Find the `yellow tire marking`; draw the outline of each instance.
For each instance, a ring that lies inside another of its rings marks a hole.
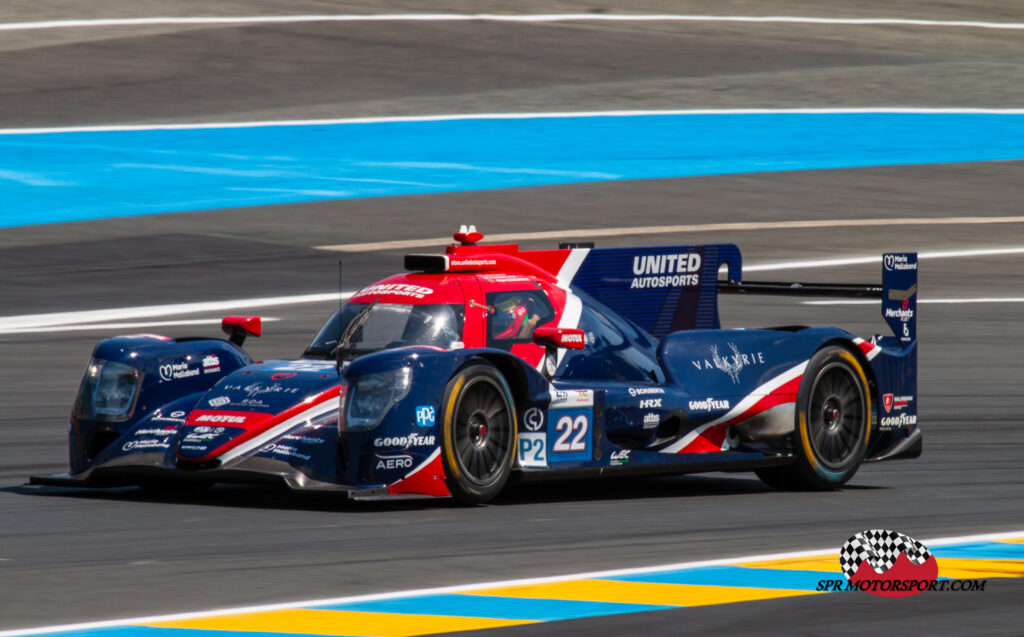
[[[445,415],[443,431],[444,452],[448,462],[448,468],[450,468],[452,473],[452,478],[457,479],[461,478],[459,467],[454,455],[454,442],[452,438],[451,426],[456,402],[459,394],[465,382],[465,376],[460,375],[457,379],[453,388],[449,395],[450,398],[445,409]]]
[[[861,388],[865,402],[865,418],[867,419],[864,442],[866,448],[870,436],[871,424],[871,401],[866,377],[858,360],[848,351],[844,349],[838,349],[839,357],[851,364],[861,381]],[[801,441],[807,460],[816,472],[819,468],[819,464],[816,459],[810,442],[805,411],[802,407],[798,407],[798,424]]]

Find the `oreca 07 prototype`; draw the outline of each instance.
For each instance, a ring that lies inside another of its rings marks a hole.
[[[402,494],[449,496],[471,504],[493,499],[510,479],[562,475],[666,474],[718,470],[752,470],[771,487],[829,489],[846,484],[863,462],[918,456],[922,438],[917,420],[916,253],[884,254],[881,286],[743,282],[740,251],[732,244],[598,248],[577,244],[549,250],[520,250],[516,244],[485,245],[475,228],[463,229],[443,254],[406,256],[406,271],[362,288],[329,318],[299,359],[253,362],[242,348],[245,335],[260,335],[259,317],[225,317],[228,340],[138,334],[107,339],[96,345],[71,413],[69,474],[34,477],[33,483],[96,486],[231,482],[279,482],[295,489],[334,490],[355,498]],[[720,328],[717,299],[721,292],[880,296],[883,318],[894,334],[861,338],[835,327]]]

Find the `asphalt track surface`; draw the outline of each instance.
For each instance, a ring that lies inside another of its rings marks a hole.
[[[64,470],[67,412],[93,343],[117,329],[0,336],[0,629],[5,629],[835,546],[863,528],[893,528],[920,538],[1024,529],[1024,480],[1018,463],[1024,442],[1018,386],[1021,349],[1020,303],[921,305],[920,413],[926,453],[915,461],[865,466],[846,490],[828,493],[776,493],[746,475],[721,474],[654,480],[516,486],[491,506],[468,509],[437,501],[351,505],[330,498],[222,486],[190,498],[159,498],[129,488],[106,492],[24,488],[26,475]],[[36,126],[528,110],[873,105],[1021,107],[1021,32],[691,24],[572,24],[529,27],[470,23],[439,25],[316,25],[49,32],[0,36],[0,64],[11,71],[0,90],[0,126]],[[1007,216],[1020,214],[1024,162],[994,162],[636,181],[330,202],[14,228],[0,232],[0,296],[3,316],[328,291],[336,287],[337,254],[313,250],[314,245],[436,236],[469,221],[488,233],[665,224],[872,217]],[[1020,635],[1020,580],[993,580],[984,594],[888,600],[861,595],[776,600],[500,630],[501,634],[674,634],[714,630],[720,634],[854,634],[882,631]],[[885,249],[928,250],[1024,246],[1024,224],[711,233],[658,237],[658,242],[735,241],[749,264],[878,253]],[[922,261],[921,298],[1024,297],[1019,255]],[[883,329],[875,308],[806,306],[784,299],[727,299],[722,304],[726,327],[798,322],[836,324],[864,336]],[[263,313],[279,319],[249,348],[256,358],[296,356],[331,308],[322,304],[275,308]],[[166,14],[168,5],[97,3],[88,17],[66,3],[36,3],[4,11],[3,21]],[[1015,2],[994,3],[980,16],[970,3],[946,4],[941,15],[928,14],[927,3],[858,3],[858,14],[1012,21]],[[402,252],[345,254],[345,290],[375,280],[399,268]],[[874,281],[876,266],[785,271],[793,279]],[[810,14],[814,4],[731,4],[742,15]],[[365,12],[356,4],[305,3],[289,12]],[[203,5],[202,14],[256,12],[252,4]],[[589,10],[573,3],[538,3],[537,11]],[[651,239],[622,236],[599,245],[630,245]],[[198,327],[164,330],[177,335],[211,330]],[[665,11],[651,3],[631,10]]]

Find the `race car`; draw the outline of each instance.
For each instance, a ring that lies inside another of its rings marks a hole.
[[[93,486],[236,483],[278,483],[294,489],[330,490],[358,499],[400,495],[450,496],[470,505],[490,501],[513,478],[753,470],[769,486],[781,489],[834,489],[849,481],[862,462],[917,457],[923,439],[917,422],[916,253],[883,254],[881,285],[744,282],[740,250],[732,244],[596,248],[588,244],[563,244],[556,250],[522,250],[515,244],[485,244],[474,227],[463,227],[442,254],[406,255],[405,271],[360,289],[332,314],[298,360],[253,361],[243,348],[246,337],[261,335],[259,316],[224,317],[228,340],[140,334],[105,339],[95,347],[70,416],[70,473],[32,478],[34,484]],[[892,335],[860,338],[838,328],[797,326],[721,329],[718,308],[719,293],[770,293],[877,297]]]

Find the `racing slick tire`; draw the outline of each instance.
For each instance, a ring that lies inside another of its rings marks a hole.
[[[828,346],[818,351],[811,359],[803,376],[797,398],[796,429],[793,435],[794,464],[757,470],[758,477],[769,486],[778,489],[826,490],[841,487],[855,474],[865,456],[871,428],[871,402],[866,375],[858,359],[847,349],[837,346]]]
[[[455,499],[464,504],[481,504],[493,499],[505,485],[511,472],[516,434],[516,425],[514,404],[508,383],[495,367],[487,363],[475,363],[461,369],[448,383],[443,404],[444,416],[442,427],[442,460],[448,488]]]

